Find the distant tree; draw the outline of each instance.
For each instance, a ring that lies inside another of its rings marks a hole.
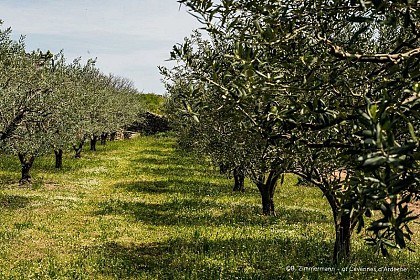
[[[23,38],[17,42],[10,39],[11,30],[0,31],[0,137],[0,148],[4,151],[18,156],[22,166],[22,176],[20,182],[25,183],[31,180],[30,170],[36,157],[46,153],[53,149],[56,157],[56,167],[61,169],[63,151],[72,143],[79,143],[73,146],[79,158],[84,141],[89,137],[93,140],[101,133],[121,128],[133,122],[141,107],[135,96],[137,92],[129,80],[111,75],[107,76],[101,73],[95,66],[95,60],[90,60],[84,65],[80,64],[80,59],[75,59],[72,64],[67,64],[63,52],[53,55],[49,50],[45,53],[39,50],[26,54]]]

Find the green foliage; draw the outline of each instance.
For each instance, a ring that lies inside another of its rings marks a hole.
[[[348,259],[349,247],[339,236],[350,236],[355,227],[364,228],[363,215],[373,210],[386,209],[368,228],[372,234],[371,242],[378,245],[386,255],[386,245],[392,240],[402,248],[412,235],[407,223],[415,219],[404,205],[419,194],[418,170],[419,128],[418,99],[419,61],[420,45],[418,33],[419,5],[411,1],[226,1],[179,0],[205,25],[211,39],[206,41],[195,35],[173,48],[171,55],[178,63],[174,69],[161,71],[170,80],[168,88],[174,105],[173,113],[181,129],[194,127],[193,122],[200,123],[192,135],[203,135],[198,141],[198,148],[211,155],[232,149],[232,159],[245,163],[249,176],[258,170],[260,178],[270,170],[295,173],[320,188],[332,208],[337,232],[337,244],[334,257],[337,261]],[[242,158],[235,150],[239,147],[244,150],[252,146],[248,143],[263,143],[263,149],[251,149],[264,156],[256,157],[254,152]],[[234,127],[230,137],[221,134],[215,145],[206,139],[216,138],[215,125]],[[263,163],[256,166],[248,163],[254,158],[261,158]],[[242,141],[242,137],[249,137],[255,141]],[[383,222],[394,220],[385,226]],[[266,169],[258,168],[266,164]]]
[[[159,95],[151,93],[139,93],[138,97],[143,106],[144,110],[150,112],[157,114],[162,114],[164,111],[164,105],[166,101],[166,97]]]
[[[368,104],[368,114],[363,114],[363,130],[360,134],[364,145],[368,146],[361,149],[364,153],[358,159],[361,165],[357,168],[361,173],[352,180],[361,180],[353,184],[358,188],[353,188],[346,194],[351,202],[370,209],[381,211],[384,217],[373,222],[368,229],[374,233],[374,237],[367,240],[375,245],[387,256],[386,246],[406,248],[406,240],[411,240],[411,231],[408,226],[409,222],[417,219],[419,215],[413,215],[413,211],[409,211],[409,203],[419,199],[419,160],[417,155],[419,142],[417,138],[418,128],[414,128],[412,121],[417,122],[416,118],[419,108],[419,99],[410,97],[404,100],[401,96],[394,96],[395,101],[384,98],[377,104]],[[418,91],[408,91],[412,97],[418,95]],[[363,223],[362,216],[359,223]],[[417,90],[416,85],[412,89]]]

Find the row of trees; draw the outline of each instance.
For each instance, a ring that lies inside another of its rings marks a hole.
[[[359,233],[364,227],[369,235],[367,241],[387,256],[389,247],[405,248],[412,235],[408,223],[418,218],[409,211],[410,202],[420,197],[419,181],[420,81],[420,7],[416,1],[316,1],[230,0],[222,1],[200,0],[179,0],[202,22],[210,37],[205,41],[197,31],[181,44],[174,46],[171,57],[179,63],[172,69],[161,68],[170,97],[169,110],[183,141],[204,156],[210,156],[214,163],[234,172],[237,183],[245,175],[255,184],[261,193],[263,214],[275,215],[273,198],[277,182],[286,173],[296,174],[319,188],[331,207],[336,235],[333,258],[336,263],[349,259],[351,235],[356,228]],[[365,218],[371,217],[373,211],[380,213],[365,228]]]
[[[91,139],[91,149],[95,150],[96,142],[100,136],[104,142],[108,135],[137,120],[140,110],[136,89],[131,81],[117,76],[103,74],[95,66],[95,60],[88,60],[84,65],[79,58],[68,64],[62,52],[55,55],[49,52],[44,53],[39,50],[27,53],[25,49],[24,37],[17,41],[11,39],[11,29],[0,30],[0,147],[3,152],[18,155],[22,168],[21,184],[32,180],[29,172],[36,157],[49,152],[54,151],[56,158],[56,167],[61,168],[63,151],[72,145],[76,153],[75,157],[80,157],[80,153],[86,140]]]

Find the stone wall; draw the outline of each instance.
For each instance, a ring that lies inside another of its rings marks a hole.
[[[141,115],[141,121],[137,122],[130,126],[125,129],[129,131],[140,132],[146,135],[151,135],[155,134],[159,132],[166,132],[170,130],[171,130],[171,128],[169,124],[169,120],[164,116],[163,116],[149,112],[147,112]]]

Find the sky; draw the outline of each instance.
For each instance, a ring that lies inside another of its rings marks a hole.
[[[13,31],[13,38],[17,39],[22,35],[26,36],[25,42],[27,51],[39,49],[44,51],[49,50],[56,54],[62,49],[68,62],[80,56],[85,60],[89,58],[97,58],[97,67],[105,74],[112,73],[132,80],[139,91],[146,93],[165,94],[157,65],[169,67],[174,64],[166,61],[174,44],[179,43],[194,30],[201,27],[197,20],[174,0],[0,0],[0,19],[4,21],[2,28],[11,27]]]

